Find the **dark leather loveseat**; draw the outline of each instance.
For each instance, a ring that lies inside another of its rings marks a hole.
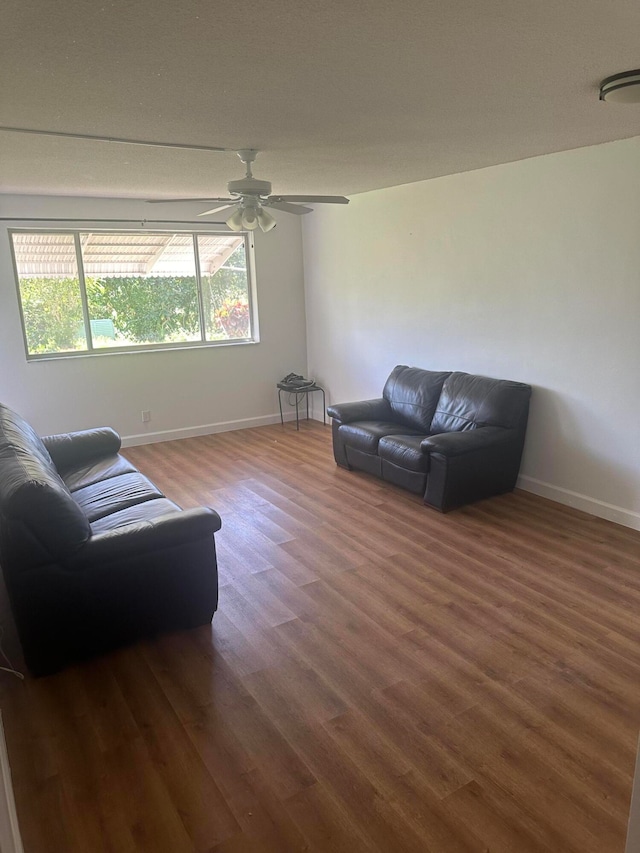
[[[222,526],[218,513],[205,507],[183,511],[119,454],[120,438],[112,429],[104,428],[42,438],[17,414],[0,404],[0,561],[27,665],[35,676],[51,673],[70,663],[135,639],[168,630],[189,628],[210,622],[217,605],[217,569],[214,534]]]
[[[379,399],[330,406],[327,410],[333,421],[333,446],[336,463],[345,468],[355,468],[368,472],[423,496],[426,504],[445,512],[470,502],[512,490],[516,484],[525,436],[531,387],[522,383],[500,380],[458,372],[436,372],[400,365],[394,368]]]

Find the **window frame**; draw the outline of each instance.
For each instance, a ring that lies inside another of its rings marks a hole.
[[[7,229],[25,353],[28,362],[45,361],[56,359],[96,357],[112,355],[127,355],[163,351],[253,345],[260,342],[258,316],[255,253],[253,234],[249,231],[232,233],[217,226],[207,227],[201,223],[178,223],[137,221],[136,227],[118,220],[97,223],[90,220],[74,221],[67,226],[62,222],[56,221],[51,223],[41,222],[36,227],[17,222]],[[129,235],[146,233],[187,234],[192,238],[194,250],[194,261],[201,340],[94,348],[85,281],[84,262],[82,256],[80,235],[87,232],[120,233]],[[64,234],[73,235],[87,349],[47,353],[30,353],[20,287],[20,281],[13,239],[15,233],[30,234]],[[212,341],[206,340],[206,328],[203,299],[198,236],[213,235],[243,237],[247,270],[248,296],[251,338]]]

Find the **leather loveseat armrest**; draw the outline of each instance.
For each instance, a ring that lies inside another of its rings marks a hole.
[[[332,405],[327,408],[327,412],[329,416],[342,423],[351,423],[356,421],[385,420],[393,420],[393,414],[389,403],[383,398]]]
[[[521,437],[516,430],[501,427],[487,426],[474,430],[436,434],[421,441],[422,451],[429,454],[429,471],[424,498],[426,504],[445,512],[471,502],[510,491],[515,487],[519,469],[522,446]]]
[[[121,445],[121,439],[117,432],[109,427],[102,427],[93,429],[43,437],[42,441],[47,449],[57,469],[62,472],[74,467],[79,467],[94,460],[119,453]]]
[[[69,569],[90,570],[94,565],[123,558],[127,558],[213,536],[221,527],[222,522],[217,512],[207,507],[201,507],[192,509],[168,513],[153,520],[140,522],[124,526],[92,536],[81,549],[64,562]]]
[[[474,430],[458,431],[436,434],[423,439],[421,443],[422,452],[438,453],[448,456],[457,456],[464,454],[476,452],[486,448],[509,442],[513,436],[513,431],[502,427],[486,426]]]

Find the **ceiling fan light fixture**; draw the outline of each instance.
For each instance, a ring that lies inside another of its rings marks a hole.
[[[258,211],[257,216],[258,223],[262,231],[266,233],[271,230],[276,226],[277,222],[264,208],[260,207]]]
[[[259,225],[258,214],[256,208],[252,207],[247,207],[242,210],[242,214],[241,221],[244,228],[251,231],[255,230]]]
[[[640,68],[610,76],[601,81],[599,99],[602,101],[625,104],[640,104]]]
[[[241,231],[243,228],[243,210],[239,207],[226,221],[227,226],[234,231]]]

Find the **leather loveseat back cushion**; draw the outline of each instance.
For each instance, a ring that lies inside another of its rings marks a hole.
[[[51,457],[42,440],[31,426],[19,415],[4,404],[0,404],[0,457],[6,450],[10,456],[10,451],[21,452],[26,455],[36,457],[44,467],[57,474],[57,472]]]
[[[388,402],[397,420],[427,435],[431,430],[431,423],[444,383],[450,372],[436,372],[403,365],[399,365],[394,368],[386,382],[383,391],[383,396]]]
[[[495,426],[514,429],[520,422],[523,415],[527,408],[531,392],[530,386],[526,384],[455,372],[446,379],[433,419],[431,429],[432,434],[455,431],[464,431],[483,426]]]
[[[89,538],[90,530],[88,519],[73,499],[68,489],[57,472],[43,443],[31,427],[18,415],[0,404],[0,516],[5,519],[4,524],[9,525],[14,521],[21,523],[38,543],[53,557],[57,559],[76,550]]]

